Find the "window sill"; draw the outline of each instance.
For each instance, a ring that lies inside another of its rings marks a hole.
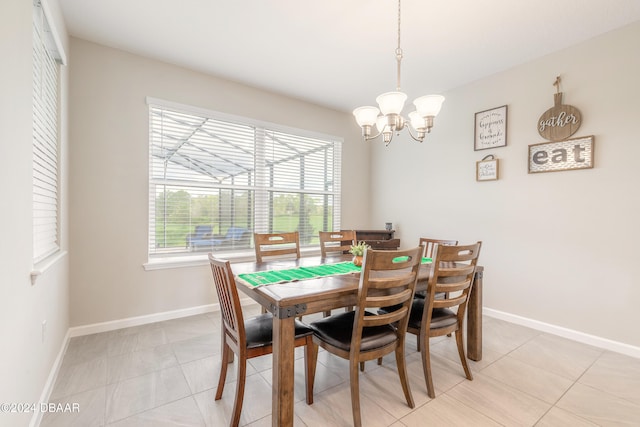
[[[34,265],[32,270],[30,274],[31,282],[32,286],[36,284],[38,277],[44,273],[55,264],[68,255],[66,250],[60,250]]]
[[[209,265],[208,252],[196,255],[168,257],[159,258],[161,257],[154,258],[143,264],[144,271],[192,267],[197,267]],[[255,261],[255,252],[244,252],[240,253],[227,254],[221,253],[220,257],[234,263]],[[301,256],[317,256],[321,253],[319,247],[312,247],[308,248],[301,248]]]

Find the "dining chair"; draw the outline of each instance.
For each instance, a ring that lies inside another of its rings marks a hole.
[[[354,230],[347,230],[343,231],[319,231],[319,237],[321,253],[321,257],[325,258],[331,254],[340,255],[347,253],[350,250],[351,246],[356,244],[356,234]]]
[[[463,338],[464,322],[469,296],[474,278],[476,266],[482,242],[469,245],[438,245],[433,256],[433,262],[428,280],[427,293],[424,299],[414,298],[410,313],[407,331],[418,336],[418,344],[421,354],[426,385],[429,397],[435,398],[435,393],[431,371],[430,356],[430,338],[455,333],[459,357],[467,379],[472,381],[473,377],[468,365],[465,352]],[[449,299],[436,298],[436,294],[449,293]]]
[[[339,231],[319,231],[319,237],[321,252],[321,258],[326,258],[332,255],[342,255],[346,253],[350,250],[351,246],[356,244],[356,232],[353,230],[343,230]],[[324,311],[324,317],[331,315],[331,311]],[[350,311],[354,308],[351,306],[345,308],[346,311]]]
[[[239,423],[243,402],[246,374],[246,364],[248,359],[272,353],[272,328],[273,316],[269,313],[244,319],[236,284],[229,261],[217,259],[210,252],[208,256],[210,262],[222,318],[222,358],[215,400],[221,399],[225,384],[228,364],[233,361],[234,354],[238,356],[238,369],[236,385],[236,393],[230,425],[236,427]],[[312,330],[301,322],[295,319],[295,331],[294,346],[305,346],[305,370],[306,400],[308,404],[313,404],[313,371],[317,357],[313,354],[317,349],[312,340]]]
[[[299,232],[276,233],[254,233],[254,240],[256,260],[258,262],[262,262],[264,258],[279,257],[290,255],[294,255],[297,260],[301,256],[300,251]],[[262,314],[266,313],[266,308],[262,306]]]
[[[300,247],[299,234],[296,230],[295,232],[277,233],[254,233],[255,252],[257,262],[262,262],[264,257],[271,257],[287,255],[295,255],[295,258],[300,258]]]
[[[404,351],[406,331],[410,307],[418,276],[423,248],[417,247],[409,250],[381,251],[368,249],[365,253],[363,266],[360,276],[356,310],[338,314],[313,322],[309,325],[313,331],[313,343],[333,354],[349,361],[350,381],[353,421],[355,427],[362,427],[359,392],[359,368],[365,361],[378,359],[385,355],[395,351],[398,373],[406,401],[410,409],[415,406],[408,381]],[[395,309],[383,314],[378,314],[375,310],[385,306],[395,306]],[[317,359],[317,351],[313,351],[314,360],[310,363],[316,364]],[[314,377],[310,381],[313,390]]]

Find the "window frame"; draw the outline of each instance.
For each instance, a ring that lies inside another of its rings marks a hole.
[[[33,265],[39,268],[36,273],[40,273],[59,258],[62,253],[60,238],[61,208],[61,152],[60,130],[61,124],[61,67],[66,64],[66,56],[46,2],[38,0],[33,3],[32,41],[33,57],[33,123],[32,198],[32,257]]]
[[[148,235],[147,262],[144,269],[166,268],[178,266],[199,265],[206,261],[206,252],[187,253],[180,251],[164,253],[152,253],[155,242],[155,208],[156,186],[169,184],[171,179],[164,184],[153,176],[153,138],[152,109],[157,108],[234,124],[233,125],[254,127],[256,135],[268,132],[284,133],[303,138],[323,140],[331,144],[332,156],[333,188],[327,191],[326,182],[323,191],[300,188],[290,192],[319,196],[332,197],[330,220],[328,226],[335,230],[340,228],[342,147],[343,138],[285,126],[187,105],[151,97],[146,97],[149,115],[149,176]],[[249,231],[269,232],[267,225],[268,219],[258,216],[264,212],[258,205],[268,199],[266,193],[284,190],[264,184],[258,177],[253,183],[236,187],[255,192],[252,200],[253,210],[253,228]],[[252,239],[249,248],[228,252],[222,250],[216,253],[223,254],[227,259],[240,260],[253,259],[254,253]],[[265,141],[254,135],[254,160],[264,152]],[[302,252],[318,251],[319,245],[307,245]],[[260,175],[256,168],[255,175]],[[212,187],[225,187],[220,185]]]

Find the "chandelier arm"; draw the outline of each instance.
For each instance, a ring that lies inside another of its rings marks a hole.
[[[372,136],[373,135],[366,136],[364,137],[365,141],[367,141],[375,139],[382,135],[383,132],[381,131],[380,130],[377,134]]]
[[[409,125],[410,126],[406,126],[411,137],[416,141],[422,143],[424,139],[424,137],[422,138],[416,137],[412,131],[412,127]]]

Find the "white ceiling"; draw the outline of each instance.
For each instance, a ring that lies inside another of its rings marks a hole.
[[[382,92],[395,90],[396,78],[395,48],[397,43],[397,1],[392,0],[59,0],[70,35],[77,37],[348,112],[359,105],[375,105],[375,97]],[[404,53],[401,87],[411,99],[429,93],[440,93],[640,20],[640,0],[403,0],[402,5],[402,46]]]

